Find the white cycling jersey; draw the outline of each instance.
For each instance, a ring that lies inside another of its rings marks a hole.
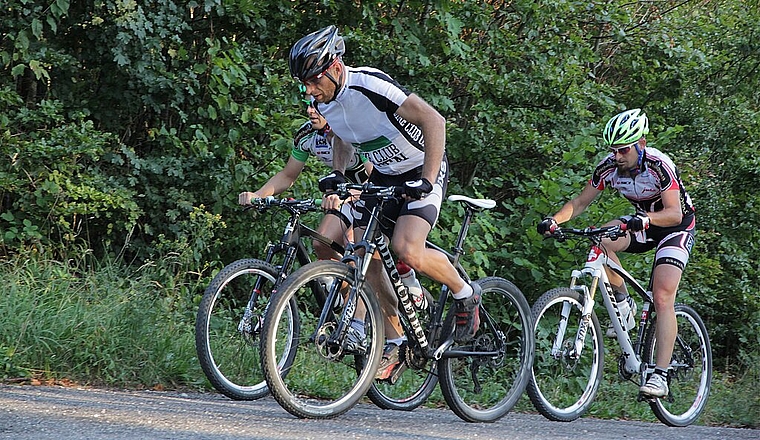
[[[345,84],[330,103],[314,103],[315,107],[327,120],[333,132],[343,140],[351,143],[372,162],[377,171],[386,175],[398,175],[424,165],[424,141],[421,129],[395,114],[410,93],[384,72],[370,67],[346,67],[347,74]]]
[[[683,270],[688,262],[691,251],[695,241],[695,208],[681,180],[678,169],[667,155],[652,147],[646,147],[643,152],[640,168],[633,173],[620,173],[613,154],[606,156],[596,167],[589,183],[600,191],[608,187],[616,190],[633,204],[637,211],[650,212],[657,212],[663,209],[662,195],[664,191],[679,191],[680,205],[683,216],[681,224],[669,227],[650,225],[648,229],[634,233],[626,252],[641,253],[656,248],[655,265],[668,264]]]
[[[684,219],[682,226],[687,228],[692,221],[695,210],[692,201],[681,180],[678,169],[667,155],[652,147],[645,147],[643,154],[641,168],[635,176],[621,175],[619,171],[613,154],[608,155],[597,165],[590,180],[591,184],[600,191],[608,187],[615,189],[633,204],[637,211],[650,212],[656,212],[663,209],[662,200],[662,192],[667,191],[679,191],[681,208]]]
[[[330,169],[333,169],[333,148],[328,135],[329,130],[316,130],[312,127],[311,123],[307,121],[298,130],[294,138],[294,145],[291,152],[292,157],[301,162],[306,162],[311,154],[317,158]],[[347,166],[344,174],[352,183],[362,183],[368,178],[364,165],[367,159],[357,152],[350,160]]]

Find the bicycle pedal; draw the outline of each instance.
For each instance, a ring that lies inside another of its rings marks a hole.
[[[408,364],[404,361],[398,364],[394,369],[388,378],[381,380],[381,382],[385,382],[394,385],[398,380],[401,377],[402,373],[408,369]]]
[[[653,403],[657,401],[658,397],[653,396],[640,392],[639,393],[637,399],[638,402],[642,402],[644,401],[649,403]]]

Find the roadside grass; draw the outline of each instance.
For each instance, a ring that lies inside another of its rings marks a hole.
[[[7,383],[65,383],[69,381],[85,385],[121,388],[183,389],[213,391],[198,363],[194,343],[194,321],[198,302],[207,281],[189,274],[178,273],[170,258],[137,268],[111,263],[90,264],[84,255],[79,261],[70,260],[65,263],[37,258],[17,258],[0,263],[0,278],[5,288],[0,300],[0,381]],[[741,361],[741,374],[715,371],[708,405],[698,424],[760,428],[760,352],[745,354]],[[625,419],[658,423],[646,403],[636,401],[636,385],[618,378],[615,352],[606,356],[604,380],[587,416],[608,419]],[[519,412],[536,412],[525,394],[513,410]],[[425,406],[446,407],[438,387]]]
[[[60,262],[27,258],[3,263],[0,267],[0,275],[6,288],[0,300],[0,375],[4,381],[18,381],[35,378],[43,380],[61,378],[98,386],[127,387],[204,387],[203,374],[195,359],[192,298],[170,292],[155,280],[153,268],[140,268],[133,272],[116,265],[108,265],[93,269],[80,262]]]

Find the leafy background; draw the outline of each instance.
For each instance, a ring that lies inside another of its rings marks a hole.
[[[449,192],[496,199],[498,207],[469,234],[470,262],[480,275],[498,274],[516,282],[531,301],[553,286],[566,283],[570,268],[582,262],[586,251],[539,239],[534,225],[581,189],[600,153],[599,134],[608,117],[626,108],[643,107],[651,119],[649,143],[673,156],[698,210],[698,239],[680,288],[679,300],[695,305],[709,327],[718,368],[733,377],[757,371],[760,318],[760,231],[759,119],[760,13],[757,0],[696,0],[640,2],[555,0],[413,1],[93,0],[6,0],[0,17],[0,260],[9,271],[30,267],[29,259],[49,261],[74,280],[94,271],[114,268],[176,312],[175,320],[191,322],[196,302],[214,272],[235,259],[258,255],[277,231],[276,220],[243,215],[236,204],[238,192],[258,187],[287,161],[292,134],[305,116],[285,59],[290,45],[304,34],[332,23],[339,26],[347,41],[346,63],[378,67],[435,106],[448,119],[447,146],[453,173]],[[574,225],[599,224],[631,209],[620,197],[606,193]],[[459,212],[446,206],[432,239],[447,244],[458,227]],[[6,376],[21,371],[17,354],[24,341],[11,331],[0,343],[6,350]],[[311,165],[288,194],[299,198],[316,195],[315,179],[326,171]],[[652,260],[637,257],[624,259],[634,274],[645,279]],[[149,271],[151,281],[144,285],[135,281]],[[76,288],[66,294],[82,296]]]

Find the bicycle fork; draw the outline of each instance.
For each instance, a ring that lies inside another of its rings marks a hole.
[[[581,312],[581,320],[580,320],[577,333],[573,342],[572,349],[566,354],[569,358],[575,360],[579,359],[582,353],[584,341],[589,327],[595,302],[592,293],[595,292],[598,284],[599,277],[595,275],[592,279],[591,287],[577,284],[577,279],[584,273],[576,270],[572,274],[572,278],[570,287],[572,290],[579,291],[584,299]],[[564,343],[563,336],[565,334],[571,310],[573,306],[568,302],[564,302],[561,314],[562,318],[559,323],[559,328],[552,349],[552,356],[558,358],[562,356],[563,347]]]

